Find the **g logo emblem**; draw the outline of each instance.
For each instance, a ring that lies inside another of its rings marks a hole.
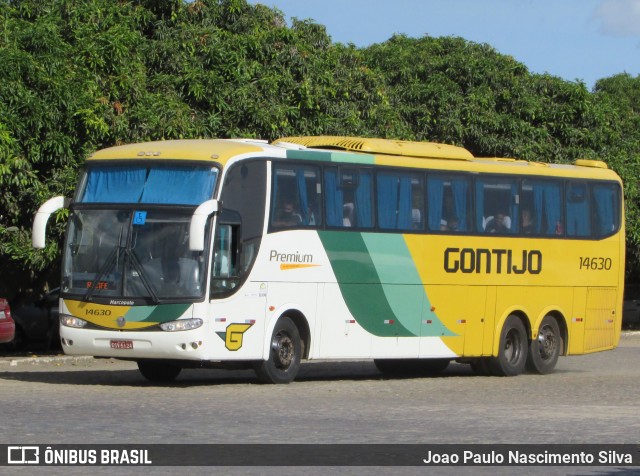
[[[225,338],[225,346],[228,350],[232,351],[236,351],[242,347],[243,341],[243,335],[253,324],[239,324],[231,324],[227,326]]]

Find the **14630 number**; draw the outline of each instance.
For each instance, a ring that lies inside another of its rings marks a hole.
[[[580,269],[593,270],[610,270],[612,266],[612,259],[603,257],[580,257]]]

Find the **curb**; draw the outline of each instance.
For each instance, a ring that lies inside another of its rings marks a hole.
[[[15,367],[19,365],[31,365],[55,363],[60,364],[70,363],[93,360],[94,356],[74,356],[59,355],[55,356],[43,356],[21,357],[14,357],[0,358],[0,368],[5,367]]]

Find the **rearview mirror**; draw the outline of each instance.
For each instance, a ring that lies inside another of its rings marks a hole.
[[[200,204],[193,214],[190,222],[189,241],[189,249],[192,251],[204,251],[205,228],[208,217],[219,210],[219,204],[218,200],[213,199],[204,202]]]
[[[46,229],[48,220],[50,215],[63,208],[68,208],[72,200],[62,196],[58,196],[50,199],[42,205],[39,208],[35,216],[32,228],[32,245],[34,248],[41,249],[45,248],[46,244]]]

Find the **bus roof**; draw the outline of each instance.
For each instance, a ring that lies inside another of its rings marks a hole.
[[[100,160],[114,160],[151,159],[208,161],[225,164],[228,160],[239,155],[263,152],[265,147],[269,147],[266,141],[262,141],[247,139],[187,139],[181,140],[156,141],[131,144],[111,147],[97,151],[88,157],[87,161]]]
[[[316,136],[314,137],[287,137],[276,140],[272,144],[287,147],[296,144],[302,149],[309,149],[319,152],[323,150],[329,153],[340,151],[348,152],[349,161],[354,163],[353,157],[359,154],[372,158],[367,162],[364,158],[359,162],[387,166],[412,167],[466,172],[515,173],[525,175],[540,175],[606,179],[619,181],[617,174],[602,161],[582,159],[575,160],[573,164],[556,164],[523,160],[511,158],[487,157],[475,157],[467,150],[461,147],[429,142],[416,142],[380,139],[336,136]],[[332,161],[340,162],[340,154],[332,156]],[[287,156],[294,158],[295,153]]]
[[[364,138],[340,136],[311,136],[307,137],[283,137],[270,144],[266,141],[251,139],[189,139],[145,142],[111,147],[97,151],[88,157],[87,161],[110,160],[177,160],[206,161],[224,166],[229,160],[239,157],[253,157],[302,159],[346,163],[418,168],[426,168],[465,172],[514,173],[528,175],[564,176],[618,180],[618,176],[603,161],[579,159],[572,164],[554,164],[506,158],[486,157],[475,157],[467,150],[461,147],[430,142],[417,142],[371,138]]]

